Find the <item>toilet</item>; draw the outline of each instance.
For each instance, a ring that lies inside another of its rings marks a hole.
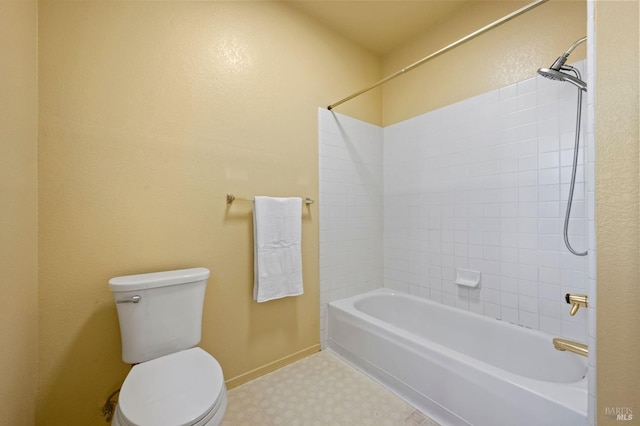
[[[122,385],[112,423],[117,426],[215,426],[221,423],[227,404],[227,393],[221,367],[215,358],[197,346],[201,338],[201,328],[205,289],[210,273],[205,267],[134,275],[113,278],[108,282],[114,296],[118,314],[122,343],[122,358],[125,363],[134,364]]]

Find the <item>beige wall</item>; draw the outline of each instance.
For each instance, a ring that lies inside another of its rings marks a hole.
[[[225,205],[225,193],[317,196],[316,107],[335,101],[396,70],[515,8],[514,2],[488,2],[386,57],[382,73],[379,60],[281,5],[249,3],[39,3],[40,58],[40,308],[37,293],[37,112],[35,2],[0,2],[0,49],[3,53],[0,117],[1,226],[0,239],[3,300],[10,300],[0,312],[4,344],[0,350],[2,412],[1,425],[34,425],[38,343],[36,315],[40,314],[40,392],[39,425],[103,424],[98,411],[106,396],[120,384],[128,369],[121,361],[117,316],[105,281],[118,274],[202,265],[213,271],[207,295],[202,345],[222,362],[227,377],[237,383],[317,348],[317,205],[305,212],[303,223],[306,295],[261,305],[251,302],[251,235],[250,204]],[[603,408],[632,406],[639,420],[638,317],[640,298],[638,283],[638,44],[638,3],[597,1],[596,20],[598,69],[596,98],[598,255],[598,424],[614,424]],[[340,106],[340,112],[377,124],[389,124],[533,75],[536,69],[585,33],[584,3],[553,0],[534,11],[385,86],[383,109],[378,91]],[[499,74],[482,71],[506,56],[508,66]],[[442,92],[438,72],[455,81]],[[571,59],[584,58],[582,46]]]
[[[640,297],[640,272],[639,145],[639,33],[640,13],[637,1],[600,1],[596,2],[595,17],[596,29],[596,218],[597,263],[597,405],[598,425],[640,424]],[[617,408],[632,408],[633,421],[619,421],[609,413]]]
[[[38,349],[37,318],[38,314],[37,295],[37,79],[37,6],[35,1],[0,1],[0,50],[2,58],[0,68],[0,288],[2,302],[0,309],[0,393],[0,425],[17,426],[34,424],[38,373],[37,354]]]
[[[539,67],[548,66],[574,42],[586,34],[586,3],[582,1],[568,1],[552,0],[438,57],[384,85],[383,90],[383,122],[385,126],[534,76]],[[406,45],[383,58],[383,74],[387,76],[487,25],[529,3],[517,1],[479,1],[462,10],[453,18],[419,36]],[[584,59],[586,50],[584,43],[573,52],[569,62]]]
[[[306,196],[318,199],[317,108],[352,91],[363,82],[380,78],[380,60],[278,2],[42,2],[39,9],[40,99],[40,388],[39,425],[102,425],[99,409],[110,392],[118,388],[129,369],[121,360],[117,315],[107,279],[125,274],[198,266],[212,270],[206,295],[202,347],[218,358],[232,386],[319,349],[318,204],[303,209],[303,240],[304,296],[258,304],[252,301],[252,204],[239,202],[227,207],[225,196],[229,191],[238,195]],[[346,113],[371,122],[381,122],[379,91],[348,105]]]

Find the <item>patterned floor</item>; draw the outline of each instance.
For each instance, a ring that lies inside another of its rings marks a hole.
[[[297,425],[310,426],[356,426],[360,425],[385,426],[437,426],[437,423],[415,410],[392,393],[342,361],[329,351],[322,351],[229,391],[227,409],[222,426],[258,425],[263,426],[280,425],[293,426]]]

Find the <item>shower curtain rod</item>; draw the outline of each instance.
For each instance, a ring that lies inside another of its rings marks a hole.
[[[495,21],[454,42],[435,52],[404,68],[388,76],[368,87],[338,101],[328,106],[327,109],[331,110],[337,106],[381,85],[405,73],[414,69],[435,57],[440,55],[476,37],[481,34],[502,24],[548,1],[549,0],[537,0]]]

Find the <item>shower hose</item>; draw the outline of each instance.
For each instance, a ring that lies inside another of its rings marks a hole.
[[[578,252],[571,246],[568,235],[568,230],[576,179],[576,175],[579,151],[579,146],[581,123],[582,101],[582,89],[578,88],[577,109],[575,139],[573,159],[573,163],[569,193],[568,198],[564,224],[564,241],[567,248],[571,253],[577,256],[585,256],[589,253],[586,251],[582,252]],[[573,67],[566,66],[565,68],[575,73],[578,79],[582,79],[579,71]]]

